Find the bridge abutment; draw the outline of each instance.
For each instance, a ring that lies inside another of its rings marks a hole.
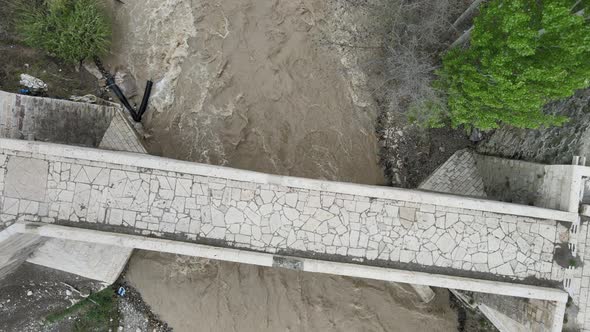
[[[583,206],[588,201],[588,178],[590,174],[582,158],[574,158],[572,165],[548,165],[481,155],[469,150],[463,150],[456,153],[419,187],[428,190],[505,201],[576,213],[583,210]],[[579,219],[575,222],[563,225],[569,227],[569,234],[560,238],[563,248],[569,258],[561,259],[566,268],[563,278],[563,288],[568,291],[572,299],[572,304],[568,310],[570,326],[590,326],[586,322],[586,314],[588,302],[588,281],[590,277],[590,268],[586,268],[586,245],[589,234],[587,223],[580,223],[584,219]],[[472,294],[471,299],[492,322],[505,323],[504,330],[543,331],[552,325],[555,318],[551,313],[558,308],[549,301],[525,301],[521,299],[490,294]]]

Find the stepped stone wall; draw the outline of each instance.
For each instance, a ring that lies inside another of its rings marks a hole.
[[[147,153],[138,136],[134,129],[131,127],[131,123],[125,116],[121,110],[117,110],[112,120],[110,125],[106,131],[98,148],[103,149],[143,153]]]
[[[483,180],[478,171],[476,164],[476,155],[471,149],[465,149],[459,151],[454,154],[428,178],[419,186],[420,189],[432,191],[448,193],[466,196],[482,197],[483,198],[487,197],[484,186]]]

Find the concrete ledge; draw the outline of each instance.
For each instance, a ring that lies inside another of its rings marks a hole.
[[[20,233],[21,233],[20,229],[22,228],[18,225],[14,225],[14,224],[10,226],[1,231],[0,232],[0,243],[8,239],[13,235]]]
[[[364,185],[348,183],[323,181],[310,179],[274,175],[176,160],[148,155],[115,151],[108,151],[72,146],[7,139],[0,139],[0,153],[4,150],[13,150],[28,153],[83,160],[154,169],[196,175],[223,178],[232,180],[285,186],[304,189],[395,200],[425,204],[430,204],[448,207],[536,218],[544,220],[553,220],[573,223],[578,221],[578,214],[574,213],[535,207],[446,194],[396,188]]]
[[[292,257],[304,263],[302,271],[389,281],[463,290],[560,302],[565,304],[569,295],[563,290],[550,288],[490,281],[459,277],[366,266],[354,264],[333,262]],[[261,253],[167,240],[133,235],[119,234],[40,223],[18,223],[10,227],[12,232],[34,234],[45,237],[66,239],[111,245],[116,246],[179,254],[268,267],[273,267],[273,254]]]

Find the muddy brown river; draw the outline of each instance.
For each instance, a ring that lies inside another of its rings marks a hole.
[[[203,1],[173,0],[130,0],[124,5],[116,5],[114,49],[110,62],[115,67],[128,70],[141,83],[150,78],[156,82],[149,112],[144,123],[152,136],[148,142],[151,152],[174,158],[280,174],[373,184],[385,184],[383,172],[378,163],[378,145],[374,127],[376,112],[373,106],[357,93],[359,86],[351,82],[351,75],[358,75],[353,59],[341,57],[337,51],[321,46],[319,41],[338,28],[330,2],[301,0],[280,1],[232,0]]]
[[[148,78],[154,80],[155,87],[144,125],[150,136],[147,141],[150,153],[174,158],[279,174],[371,184],[386,184],[383,172],[378,162],[378,141],[375,133],[376,107],[368,92],[366,74],[362,71],[363,51],[351,52],[332,46],[348,43],[346,31],[353,30],[362,16],[349,7],[350,0],[126,0],[124,5],[110,1],[115,26],[112,55],[105,61],[110,67],[131,74],[141,87]],[[139,290],[154,312],[178,331],[452,331],[457,329],[457,314],[449,308],[449,292],[441,291],[434,302],[423,305],[409,287],[390,283],[302,273],[138,251],[130,260],[127,280]]]

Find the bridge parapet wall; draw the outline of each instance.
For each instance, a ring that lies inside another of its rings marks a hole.
[[[557,221],[568,221],[577,216],[564,212],[456,196],[400,189],[339,183],[278,176],[178,161],[150,156],[24,141],[0,140],[0,219],[6,226],[18,220],[74,224],[84,227],[178,239],[263,252],[284,254],[448,274],[471,275],[491,279],[518,279],[524,283],[563,280],[563,269],[554,260],[554,253],[560,242],[567,242],[568,230]]]

